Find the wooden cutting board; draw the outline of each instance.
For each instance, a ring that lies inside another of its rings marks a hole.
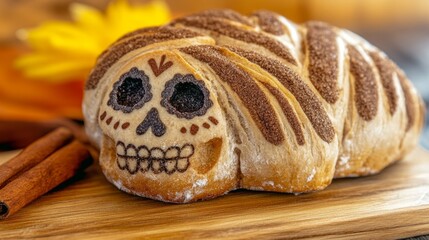
[[[100,239],[173,238],[185,239],[228,238],[252,239],[271,238],[310,238],[331,239],[335,238],[368,239],[400,238],[425,234],[429,234],[429,153],[421,149],[417,149],[403,161],[388,168],[379,175],[361,178],[336,180],[324,191],[296,196],[289,194],[258,192],[240,190],[210,201],[182,205],[168,204],[129,195],[118,190],[106,181],[96,165],[89,168],[85,174],[47,194],[8,219],[0,222],[0,239],[34,238],[49,239],[53,238],[64,239]],[[0,159],[0,163],[5,161],[10,156],[2,155]]]

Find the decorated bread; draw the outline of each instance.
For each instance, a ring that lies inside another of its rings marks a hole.
[[[376,174],[390,164],[402,158],[417,144],[424,120],[423,102],[403,72],[386,55],[357,35],[321,22],[309,22],[298,25],[274,13],[261,10],[247,17],[229,10],[204,11],[179,19],[165,26],[141,29],[127,34],[115,43],[100,56],[86,83],[83,107],[87,133],[101,151],[99,163],[107,179],[122,191],[162,201],[181,203],[213,198],[240,188],[255,190],[294,193],[310,192],[326,188],[334,178]]]

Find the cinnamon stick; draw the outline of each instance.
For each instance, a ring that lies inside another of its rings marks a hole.
[[[56,129],[60,127],[65,127],[72,131],[75,136],[79,140],[84,143],[89,143],[88,139],[82,126],[79,122],[74,121],[70,119],[62,118],[57,118],[48,120],[40,121],[16,120],[4,120],[0,119],[0,150],[7,150],[25,148],[39,138]]]
[[[69,179],[79,171],[85,168],[91,164],[92,160],[88,151],[85,146],[75,139],[74,141],[55,152],[37,165],[29,170],[25,172],[15,179],[7,184],[5,187],[0,190],[0,219],[6,218],[37,198],[41,196],[60,184],[61,183]]]
[[[65,145],[71,141],[74,137],[73,133],[69,130],[65,128],[59,128],[54,131],[48,134],[36,141],[21,152],[19,155],[0,166],[0,188],[5,185],[12,180],[21,173],[33,167],[45,159],[54,152]]]

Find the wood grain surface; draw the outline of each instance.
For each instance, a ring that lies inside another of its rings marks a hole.
[[[8,219],[0,222],[0,239],[40,238],[45,239],[128,239],[143,238],[204,239],[233,238],[237,239],[306,238],[331,239],[392,239],[420,235],[429,233],[429,153],[419,148],[402,161],[388,168],[379,175],[361,178],[335,180],[333,184],[323,191],[295,196],[290,194],[285,194],[239,190],[213,200],[182,205],[168,204],[129,195],[118,190],[107,182],[97,166],[91,166],[83,176],[79,176],[36,201]],[[17,152],[0,155],[0,163],[4,162]]]

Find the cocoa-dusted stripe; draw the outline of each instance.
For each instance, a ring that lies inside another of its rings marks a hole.
[[[136,35],[116,44],[112,45],[108,52],[103,55],[103,58],[99,59],[97,65],[90,74],[89,78],[86,83],[86,89],[95,89],[99,81],[103,76],[108,69],[119,59],[123,56],[132,51],[136,49],[141,48],[154,43],[171,40],[186,38],[190,38],[200,36],[200,34],[193,31],[181,28],[176,28],[169,26],[158,28],[156,32],[151,32],[147,34]]]
[[[318,135],[326,142],[330,143],[335,138],[335,130],[329,117],[317,97],[312,91],[303,81],[298,74],[277,60],[269,58],[255,52],[247,51],[241,49],[228,47],[229,49],[246,58],[250,61],[258,65],[266,71],[277,78],[281,84],[285,86],[295,97]]]
[[[397,73],[404,95],[406,108],[406,112],[408,120],[406,128],[407,131],[414,125],[416,116],[415,105],[414,99],[413,99],[411,87],[409,81],[405,75],[403,74],[401,70],[400,71],[396,65],[395,64],[396,72]]]
[[[384,91],[388,100],[390,114],[393,115],[395,112],[397,108],[398,97],[396,93],[396,89],[393,80],[393,75],[395,71],[394,67],[393,62],[387,58],[380,56],[382,55],[378,52],[369,52],[369,54],[376,66],[380,75],[381,82],[384,89]]]
[[[283,93],[282,93],[276,88],[267,83],[264,83],[265,86],[276,99],[278,102],[291,127],[294,132],[297,142],[300,146],[305,144],[305,140],[303,132],[301,127],[301,123],[298,118],[288,100],[285,98]]]
[[[321,95],[328,103],[333,104],[339,99],[339,91],[337,86],[338,78],[338,48],[336,42],[336,34],[331,26],[322,22],[311,21],[305,24],[307,28],[306,43],[308,47],[309,61],[308,71],[309,69],[309,76],[312,83]]]
[[[258,18],[258,23],[262,30],[268,33],[269,33],[280,36],[285,34],[284,30],[283,25],[278,19],[278,17],[275,13],[268,11],[261,10],[254,13],[252,15]]]
[[[226,22],[221,19],[212,18],[194,17],[185,17],[187,18],[178,19],[173,23],[180,23],[185,25],[204,29],[208,30],[242,41],[253,44],[259,45],[267,49],[292,64],[296,65],[297,63],[288,50],[282,43],[273,38],[258,32],[249,30],[246,30]]]
[[[160,28],[156,26],[155,27],[151,27],[141,28],[128,33],[119,38],[116,42],[118,42],[127,38],[132,37],[136,35],[150,33],[152,33],[158,30]]]
[[[103,60],[109,52],[110,54],[113,49],[113,46],[121,44],[120,43],[120,42],[128,38],[132,37],[136,35],[144,34],[148,35],[149,34],[153,34],[153,32],[158,30],[160,28],[158,27],[147,27],[149,28],[144,28],[138,29],[132,32],[128,33],[124,35],[113,43],[110,47],[106,49],[98,56],[97,61],[97,63],[103,61]]]
[[[226,82],[237,95],[248,110],[256,124],[267,141],[273,144],[278,145],[284,141],[284,135],[275,112],[269,101],[263,92],[247,72],[245,72],[227,58],[219,53],[219,48],[212,46],[194,46],[180,49],[184,53],[188,54],[201,61],[208,64],[212,68],[222,81]]]
[[[203,12],[191,15],[191,16],[215,18],[227,19],[228,20],[235,21],[241,23],[245,25],[252,26],[254,25],[250,19],[232,10],[226,9],[218,9],[216,10],[211,10],[203,11]]]
[[[355,100],[358,113],[364,120],[369,121],[373,119],[376,115],[378,110],[378,97],[377,86],[374,73],[369,63],[365,60],[361,54],[354,46],[348,45],[348,51],[350,59],[350,71],[355,79]]]

